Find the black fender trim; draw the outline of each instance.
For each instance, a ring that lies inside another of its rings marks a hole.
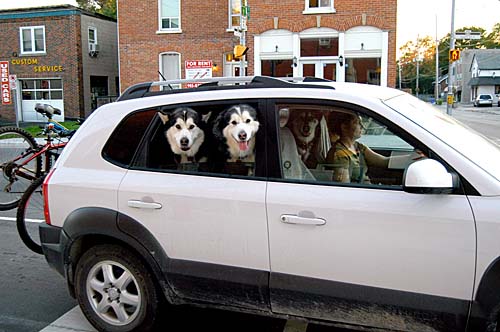
[[[472,307],[470,321],[467,331],[483,331],[490,320],[496,320],[500,313],[500,257],[497,257],[487,268],[479,283],[478,289],[475,296]]]
[[[78,241],[85,238],[89,241],[95,241],[102,236],[114,239],[127,245],[137,252],[142,260],[144,260],[151,269],[165,294],[170,300],[173,294],[165,276],[169,259],[161,246],[151,233],[138,222],[128,216],[107,208],[95,207],[84,207],[73,211],[66,219],[63,227],[63,231],[69,239],[64,252],[64,263],[71,293],[74,286],[74,266],[78,259],[82,244]]]

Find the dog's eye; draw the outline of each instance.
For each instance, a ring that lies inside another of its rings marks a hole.
[[[181,127],[178,123],[175,127],[180,130],[181,128]]]
[[[230,123],[233,125],[237,125],[238,124],[236,120],[235,122],[234,120]]]
[[[195,126],[193,124],[189,126],[189,128],[190,130],[195,128]]]
[[[248,119],[244,122],[249,123],[252,121],[249,119]]]

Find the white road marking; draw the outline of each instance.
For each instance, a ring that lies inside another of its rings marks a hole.
[[[43,219],[32,219],[28,218],[24,220],[32,223],[42,223],[46,221]],[[11,221],[16,221],[16,218],[12,217],[0,217],[0,220]]]
[[[77,306],[72,309],[63,315],[46,327],[38,332],[98,332],[86,319],[78,306]]]

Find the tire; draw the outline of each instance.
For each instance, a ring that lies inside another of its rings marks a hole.
[[[152,277],[146,267],[134,253],[118,245],[98,245],[86,251],[78,262],[75,272],[75,293],[82,311],[91,324],[99,331],[114,332],[151,331],[159,317],[158,313],[160,306],[160,294]]]
[[[30,179],[16,175],[16,170],[20,162],[24,161],[28,157],[32,156],[32,154],[27,155],[26,157],[17,161],[13,161],[27,151],[35,151],[38,145],[32,135],[23,129],[15,127],[5,127],[0,129],[0,211],[16,208],[23,194],[33,180],[41,176],[42,170],[42,157],[39,156],[20,168],[23,173],[29,174]],[[10,191],[8,185],[11,184]]]
[[[24,244],[32,251],[39,254],[43,254],[40,240],[38,223],[44,222],[44,201],[42,191],[42,187],[45,176],[42,176],[33,182],[26,190],[19,203],[16,218],[17,229],[20,237]]]

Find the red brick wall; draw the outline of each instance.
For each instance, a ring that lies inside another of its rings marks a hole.
[[[232,32],[226,32],[228,25],[228,0],[207,1],[181,0],[181,34],[157,34],[158,26],[158,0],[133,1],[129,0],[118,0],[120,65],[121,91],[132,84],[144,81],[158,80],[159,53],[170,51],[181,53],[182,78],[184,76],[184,60],[208,59],[219,65],[221,69],[213,75],[222,76],[223,52],[232,52],[233,46],[239,42],[239,38],[235,38]],[[397,0],[366,1],[362,0],[336,0],[335,4],[336,14],[321,14],[321,26],[332,28],[339,31],[345,31],[352,27],[362,25],[362,15],[366,13],[366,25],[370,25],[389,32],[389,49],[388,86],[395,86],[396,76],[396,26]],[[317,26],[316,15],[303,15],[304,0],[262,1],[248,0],[251,10],[251,18],[248,23],[247,45],[250,49],[246,56],[249,63],[249,75],[253,75],[253,36],[274,28],[273,17],[279,17],[279,28],[297,32]]]
[[[9,61],[10,74],[15,74],[20,78],[63,78],[63,92],[65,115],[75,117],[80,116],[80,112],[83,108],[83,97],[80,46],[81,48],[80,15],[71,15],[70,16],[40,17],[20,19],[0,20],[0,31],[2,31],[2,43],[0,43],[0,59]],[[45,25],[46,54],[21,56],[19,27]],[[11,121],[15,120],[14,105],[0,105],[0,121]],[[34,66],[63,66],[63,72],[35,72]],[[12,60],[35,59],[39,62],[35,65],[12,64]]]

